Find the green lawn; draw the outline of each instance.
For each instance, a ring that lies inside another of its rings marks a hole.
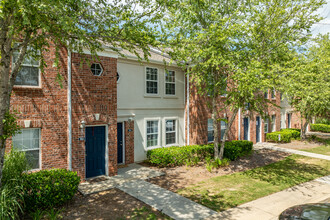
[[[326,145],[328,146],[322,146],[310,149],[304,149],[301,151],[305,151],[308,152],[321,154],[330,156],[330,145]]]
[[[325,175],[330,175],[330,161],[323,160],[295,155],[292,155],[281,161],[265,166],[242,172],[224,176],[215,177],[188,187],[179,191],[180,194],[216,211],[223,211],[227,209],[285,189],[301,183],[306,182]]]

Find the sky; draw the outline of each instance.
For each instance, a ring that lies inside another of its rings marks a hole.
[[[330,0],[327,0],[327,4],[325,5],[320,9],[319,8],[318,14],[319,12],[321,16],[324,17],[324,20],[323,20],[318,23],[314,25],[313,24],[312,31],[313,35],[315,36],[320,33],[323,34],[330,33]]]

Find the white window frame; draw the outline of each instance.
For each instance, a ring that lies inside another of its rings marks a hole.
[[[145,135],[144,136],[145,140],[144,138],[144,147],[146,151],[153,149],[160,148],[161,146],[161,139],[162,141],[161,136],[162,132],[161,127],[161,119],[158,117],[154,118],[145,118],[144,121],[145,128],[144,131]],[[158,121],[158,137],[157,142],[158,142],[156,146],[154,146],[148,147],[147,144],[147,135],[148,137],[147,128],[147,122],[150,121]]]
[[[165,68],[164,73],[164,83],[165,81],[164,86],[165,84],[164,91],[164,95],[167,96],[176,96],[177,89],[176,86],[177,88],[176,83],[176,71],[172,70],[166,70]],[[175,91],[174,92],[176,93],[172,94],[166,94],[166,84],[174,84]],[[167,82],[166,79],[166,71],[170,72],[169,71],[175,72],[174,73],[174,82]]]
[[[250,128],[251,130],[251,125],[250,121],[251,123],[250,117],[243,116],[245,117],[242,118],[243,132],[243,141],[244,139],[244,118],[247,118],[248,120],[248,126],[249,124],[248,129],[248,139],[246,140],[250,141],[251,139]]]
[[[104,69],[101,63],[91,63],[90,70],[92,74],[92,75],[97,77],[102,76],[103,72],[104,74]],[[92,65],[99,65],[101,69],[101,71],[99,75],[95,75],[92,70]],[[117,75],[116,76],[117,78]]]
[[[209,143],[213,143],[215,138],[214,135],[214,134],[213,119],[212,118],[208,118],[207,120],[207,142]],[[211,131],[213,131],[213,141],[209,141],[208,138],[208,133]],[[209,120],[212,120],[212,126],[212,130],[209,131],[208,127],[209,128],[208,124]]]
[[[221,139],[222,133],[222,127],[221,123],[225,123],[226,131],[228,128],[228,122],[221,120],[220,122],[220,140],[224,139],[222,137]],[[228,120],[227,116],[226,118],[221,118],[224,119],[228,121]],[[226,140],[228,140],[228,135],[227,138]]]
[[[264,120],[264,133],[269,133],[269,119],[267,118],[265,119]]]
[[[160,76],[159,69],[157,67],[153,67],[147,66],[145,68],[144,83],[145,81],[145,88],[144,90],[145,96],[159,96],[159,77],[160,79],[159,74]],[[157,69],[157,81],[153,80],[147,80],[147,68],[156,69]],[[155,93],[147,93],[147,81],[156,82],[157,82],[157,91],[156,95]]]
[[[38,65],[23,64],[25,58],[24,56],[23,61],[20,68],[24,67],[22,66],[31,67],[37,67],[38,69],[38,86],[26,85],[15,85],[15,82],[14,85],[14,89],[15,87],[18,88],[42,88],[41,74],[40,67],[40,60],[38,60]],[[12,70],[14,67],[14,53],[12,56]],[[16,82],[16,79],[15,80]]]
[[[174,146],[178,146],[178,137],[179,137],[178,135],[179,131],[178,126],[179,122],[178,124],[179,118],[177,117],[165,117],[163,120],[163,133],[164,131],[163,140],[164,146],[167,147]],[[166,121],[169,120],[175,120],[175,139],[176,137],[175,143],[171,144],[166,144],[166,133],[167,135],[166,128]]]
[[[41,140],[41,128],[22,128],[21,131],[28,130],[39,130],[39,146],[38,150],[37,148],[26,150],[20,150],[18,151],[24,152],[28,151],[39,150],[39,168],[28,170],[31,171],[38,171],[42,169],[42,163],[41,158],[42,160],[41,154],[42,156],[41,149],[42,149],[41,144],[42,143]],[[13,143],[13,140],[12,141]]]
[[[276,91],[274,88],[273,91],[272,89],[270,93],[272,94],[270,94],[271,98],[271,99],[275,100],[273,99],[276,99]],[[274,94],[274,98],[273,96]]]
[[[269,94],[268,89],[265,93],[264,91],[264,96],[265,99],[269,99]],[[267,95],[267,97],[265,97],[266,93]]]
[[[271,132],[275,132],[276,130],[276,115],[272,115],[271,124]],[[274,117],[274,121],[273,119]]]

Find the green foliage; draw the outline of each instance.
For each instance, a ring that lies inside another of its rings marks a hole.
[[[316,118],[315,123],[316,124],[323,124],[330,125],[330,118]]]
[[[253,142],[244,140],[236,141],[235,139],[234,141],[226,142],[225,144],[224,153],[224,157],[229,159],[233,161],[240,157],[247,155],[251,153],[253,148]]]
[[[324,124],[311,124],[310,126],[312,131],[318,131],[328,133],[330,133],[330,125]]]
[[[214,150],[213,145],[192,145],[194,146],[173,147],[169,147],[161,148],[150,150],[147,153],[147,157],[150,163],[154,164],[161,167],[176,166],[185,165],[188,161],[189,165],[192,165],[191,161],[196,161],[202,160],[206,157],[212,157]]]
[[[29,215],[32,219],[33,220],[41,220],[45,214],[45,211],[43,210],[37,209],[37,210],[29,214],[31,215]]]
[[[178,147],[169,147],[154,149],[147,152],[147,156],[150,163],[162,167],[167,167],[185,165],[191,166],[192,165],[197,165],[199,161],[205,160],[207,164],[212,164],[211,158],[213,157],[214,151],[214,146],[211,144],[207,145],[198,145]],[[225,143],[224,156],[231,160],[236,160],[237,158],[248,154],[252,151],[253,143],[249,141],[232,141]],[[227,162],[224,163],[227,164]]]
[[[51,170],[42,170],[38,172],[27,174],[25,175],[26,181],[24,186],[25,190],[24,199],[26,206],[26,210],[29,212],[39,209],[47,209],[62,205],[73,197],[77,191],[80,181],[80,177],[78,177],[76,172],[69,171],[64,169],[53,169]]]
[[[11,113],[8,111],[7,113],[6,111],[5,117],[3,121],[3,135],[0,136],[1,139],[5,140],[10,137],[14,135],[18,132],[19,132],[20,128],[20,127],[17,123],[17,118],[15,114]]]
[[[9,219],[14,219],[18,218],[19,212],[23,210],[24,203],[23,196],[24,187],[23,189],[24,177],[23,172],[27,170],[27,161],[25,157],[25,153],[16,151],[12,149],[9,153],[5,155],[5,160],[3,170],[2,187],[0,190],[0,220]]]
[[[284,143],[290,143],[292,139],[299,139],[300,137],[300,129],[293,129],[287,128],[289,129],[283,129],[280,131],[269,133],[266,134],[266,140],[271,142]]]

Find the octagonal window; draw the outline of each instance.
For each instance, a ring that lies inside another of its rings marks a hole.
[[[91,70],[94,76],[99,76],[103,73],[103,69],[101,65],[102,64],[97,63],[93,63],[91,66]]]

